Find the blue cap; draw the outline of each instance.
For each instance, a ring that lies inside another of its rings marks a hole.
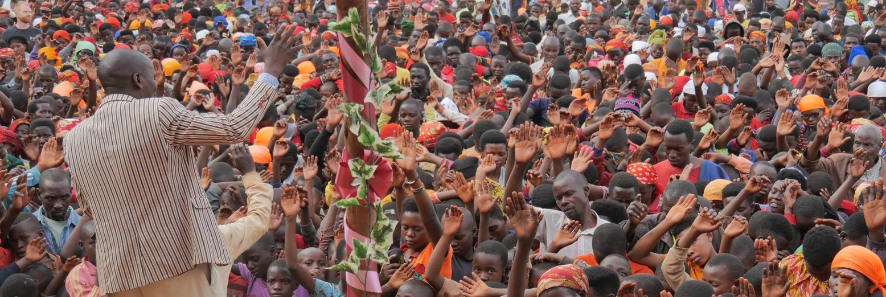
[[[213,25],[217,27],[215,28],[219,27],[217,25],[218,23],[222,23],[225,26],[229,25],[227,19],[222,16],[218,16],[213,19]]]
[[[255,46],[256,44],[256,38],[254,35],[250,34],[245,34],[240,36],[240,38],[239,43],[241,47],[248,46]]]

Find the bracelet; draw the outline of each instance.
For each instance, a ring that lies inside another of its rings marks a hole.
[[[418,179],[412,180],[404,179],[404,185],[410,185],[414,184],[417,180]]]
[[[412,190],[412,191],[414,195],[422,192],[426,190],[423,185],[420,187]]]

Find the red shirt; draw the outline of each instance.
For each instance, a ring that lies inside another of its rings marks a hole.
[[[683,105],[683,102],[676,102],[672,103],[672,108],[674,112],[677,119],[692,120],[695,118],[695,113],[691,113],[687,111]]]
[[[675,174],[682,174],[683,168],[674,167],[666,160],[665,160],[653,165],[653,169],[658,173],[658,178],[656,182],[656,187],[654,195],[654,199],[649,205],[649,213],[653,214],[658,213],[661,211],[660,201],[662,193],[669,182],[669,177]],[[701,166],[694,168],[690,171],[689,181],[693,183],[697,181],[699,177]]]

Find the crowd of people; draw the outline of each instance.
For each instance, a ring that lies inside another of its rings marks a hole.
[[[884,296],[886,292],[886,116],[886,4],[873,0],[563,0],[382,0],[370,2],[249,0],[234,1],[5,0],[0,8],[0,161],[0,296],[355,296],[354,287],[379,296],[833,296]],[[355,253],[353,228],[363,222],[347,221],[344,200],[358,195],[349,166],[353,158],[374,159],[341,105],[368,99],[347,97],[355,63],[348,37],[331,29],[345,12],[342,6],[367,7],[369,50],[357,57],[377,57],[381,66],[371,86],[399,86],[401,90],[364,114],[381,139],[393,140],[401,157],[377,162],[393,176],[368,193],[396,225],[386,264],[360,278],[328,268]]]

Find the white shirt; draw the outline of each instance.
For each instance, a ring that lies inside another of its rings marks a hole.
[[[565,214],[558,210],[534,208],[541,211],[544,216],[543,219],[539,224],[535,239],[541,241],[541,250],[546,250],[547,246],[551,243],[564,221],[568,220]],[[576,242],[560,250],[558,254],[574,258],[592,253],[592,240],[595,229],[599,226],[610,222],[600,217],[594,210],[590,210],[592,214],[597,219],[597,223],[594,227],[580,231],[581,235]]]
[[[571,24],[572,23],[577,20],[577,16],[576,16],[570,11],[566,11],[568,12],[558,15],[558,19],[564,20],[567,25]]]

